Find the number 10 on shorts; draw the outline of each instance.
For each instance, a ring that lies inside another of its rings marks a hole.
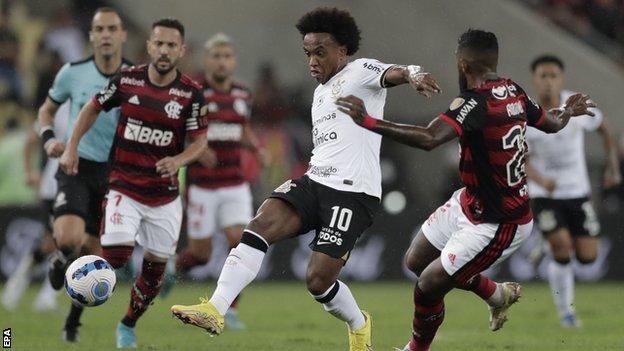
[[[336,228],[344,232],[348,231],[352,219],[353,213],[352,209],[345,208],[341,208],[338,206],[334,206],[330,209],[333,211],[331,220],[329,226],[332,228]]]

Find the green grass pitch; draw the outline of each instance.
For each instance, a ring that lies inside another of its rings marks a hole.
[[[303,283],[265,283],[253,284],[245,291],[241,301],[240,314],[250,330],[242,332],[226,332],[219,337],[211,338],[200,329],[182,324],[170,316],[169,306],[175,303],[194,303],[197,298],[213,288],[212,284],[187,283],[178,285],[166,300],[158,299],[137,325],[139,350],[264,350],[269,351],[348,350],[346,326],[325,312],[308,294]],[[512,308],[509,321],[501,331],[494,333],[488,330],[488,313],[484,303],[472,294],[461,291],[452,292],[446,299],[446,319],[431,350],[532,350],[584,350],[624,350],[624,283],[603,283],[592,285],[579,285],[577,291],[577,309],[584,326],[577,330],[560,329],[548,287],[543,284],[525,284],[520,302]],[[129,296],[129,285],[120,285],[111,301],[102,306],[89,309],[83,315],[80,344],[68,345],[60,340],[63,319],[70,301],[64,294],[58,297],[62,304],[62,312],[47,314],[36,314],[31,311],[30,304],[36,292],[36,286],[29,290],[17,312],[10,313],[0,308],[0,328],[12,328],[12,350],[78,350],[82,351],[111,350],[115,348],[114,330],[117,323],[125,313]],[[349,284],[362,307],[373,314],[373,339],[375,350],[390,350],[404,345],[410,336],[412,305],[411,300],[411,283],[387,283]]]

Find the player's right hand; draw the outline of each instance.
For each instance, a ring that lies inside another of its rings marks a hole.
[[[546,179],[544,179],[543,182],[542,186],[547,190],[549,194],[554,192],[556,188],[556,182],[554,179],[548,178]]]
[[[60,159],[59,164],[61,168],[66,174],[71,175],[76,175],[78,172],[78,166],[79,160],[77,152],[78,151],[71,148],[66,148],[62,155]]]
[[[65,144],[62,142],[57,140],[53,140],[48,143],[47,144],[45,150],[48,157],[53,158],[57,158],[61,156],[65,150]]]
[[[420,66],[408,66],[408,80],[410,85],[422,95],[428,98],[437,93],[441,93],[441,89],[439,85],[434,76],[430,73],[424,72]]]
[[[577,116],[588,115],[593,117],[596,115],[588,108],[594,108],[598,106],[590,99],[588,95],[578,93],[569,97],[566,102],[563,109],[564,113],[568,113],[572,116]]]

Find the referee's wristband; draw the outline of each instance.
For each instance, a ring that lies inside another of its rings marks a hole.
[[[377,126],[377,119],[370,116],[371,115],[366,115],[365,117],[364,115],[362,126],[367,129],[372,130]]]
[[[40,137],[44,146],[45,146],[52,140],[56,139],[55,133],[51,127],[44,127],[40,132]]]

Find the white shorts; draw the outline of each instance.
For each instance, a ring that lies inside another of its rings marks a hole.
[[[103,221],[103,233],[100,239],[102,246],[112,246],[135,241],[147,251],[158,257],[166,259],[175,254],[180,232],[183,214],[181,201],[179,197],[173,201],[164,205],[154,207],[142,204],[122,193],[110,189],[107,195],[107,201]]]
[[[248,182],[240,185],[215,189],[207,189],[199,187],[195,185],[190,185],[188,189],[187,226],[187,230],[189,238],[198,239],[209,238],[216,232],[222,229],[236,225],[246,225],[253,217],[253,210],[252,197]]]
[[[422,226],[423,233],[430,243],[441,252],[441,261],[445,271],[459,282],[466,282],[484,270],[501,262],[518,249],[522,242],[530,236],[534,221],[521,225],[505,223],[498,224],[494,223],[473,224],[463,212],[460,202],[460,195],[463,190],[462,188],[454,193],[447,203],[437,209]]]

